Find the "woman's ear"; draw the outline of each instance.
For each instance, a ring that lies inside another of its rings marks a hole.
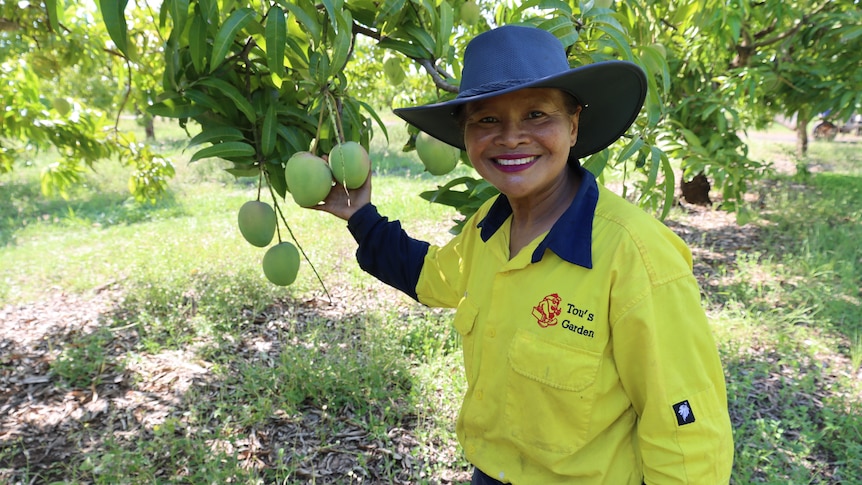
[[[581,111],[581,107],[579,105],[574,113],[570,115],[571,117],[571,142],[570,146],[574,146],[576,144],[578,136],[579,120],[579,115]]]

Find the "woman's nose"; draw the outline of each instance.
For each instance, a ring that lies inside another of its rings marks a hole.
[[[519,121],[505,121],[500,123],[499,132],[496,138],[496,142],[501,146],[514,147],[526,142],[527,134],[522,125]]]

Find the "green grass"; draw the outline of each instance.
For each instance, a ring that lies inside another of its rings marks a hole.
[[[115,409],[102,426],[68,423],[64,439],[78,450],[66,460],[48,466],[5,466],[28,455],[22,441],[0,441],[0,479],[15,483],[65,481],[69,483],[314,483],[303,473],[323,450],[345,446],[356,433],[390,453],[368,451],[352,454],[359,468],[401,472],[405,453],[416,461],[412,481],[434,483],[447,473],[469,469],[454,441],[454,422],[463,388],[457,334],[450,329],[451,312],[427,309],[383,286],[358,268],[353,258],[355,246],[342,220],[281,200],[289,225],[307,255],[295,284],[283,289],[267,283],[259,266],[264,250],[244,243],[236,227],[236,211],[257,193],[254,180],[233,180],[215,160],[186,165],[181,132],[169,125],[158,126],[163,149],[173,154],[178,173],[166,197],[154,204],[138,204],[127,195],[124,169],[105,162],[67,199],[44,199],[39,193],[38,170],[51,159],[44,156],[0,179],[0,305],[28,305],[66,292],[93,295],[107,288],[118,293],[97,331],[72,335],[48,355],[50,371],[67,390],[104,389],[114,375],[123,375],[128,389],[146,392],[158,372],[145,364],[172,355],[198,371],[188,386],[126,433],[120,425],[123,410]],[[726,374],[736,445],[733,483],[848,483],[862,475],[862,292],[862,261],[856,241],[862,240],[862,165],[857,144],[816,142],[800,165],[811,170],[776,176],[760,184],[762,210],[753,226],[751,247],[725,255],[718,241],[707,236],[697,245],[723,255],[703,289]],[[397,122],[390,125],[391,145],[374,140],[374,200],[383,213],[397,217],[413,235],[443,244],[456,213],[418,198],[418,193],[442,182],[425,174],[415,156],[400,151],[407,134]],[[752,149],[761,158],[790,156],[791,145],[763,142]],[[418,444],[407,450],[395,451],[398,430],[408,430]],[[685,225],[687,215],[675,210],[670,217]],[[340,478],[341,483],[359,481],[360,475]],[[270,450],[265,454],[252,454],[255,445]]]
[[[860,383],[862,316],[862,257],[857,247],[862,234],[862,162],[857,145],[814,143],[800,166],[829,167],[813,172],[779,175],[765,184],[762,211],[757,226],[758,243],[750,250],[733,255],[732,262],[719,268],[716,283],[706,287],[728,383],[729,401],[735,432],[736,450],[733,483],[848,483],[862,476],[862,387]],[[765,155],[783,156],[792,148],[788,143],[758,146]]]

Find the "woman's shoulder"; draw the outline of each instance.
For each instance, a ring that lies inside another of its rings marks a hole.
[[[606,187],[599,185],[599,198],[596,208],[595,215],[599,222],[611,224],[623,231],[641,233],[672,232],[666,225],[640,207],[625,199]]]
[[[691,268],[691,251],[683,240],[667,226],[652,215],[607,188],[600,186],[600,193],[593,226],[594,235],[610,243],[633,246],[649,266],[653,266],[659,268],[668,264],[672,267],[679,265],[683,268]]]

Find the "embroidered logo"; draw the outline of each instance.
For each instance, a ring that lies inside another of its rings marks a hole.
[[[678,425],[682,426],[688,424],[695,422],[695,417],[692,408],[687,400],[673,405],[673,408],[677,419]]]
[[[557,324],[557,318],[562,312],[560,307],[561,299],[558,294],[554,293],[547,296],[537,305],[533,307],[532,314],[536,319],[540,327],[545,328],[549,326],[553,326]]]

